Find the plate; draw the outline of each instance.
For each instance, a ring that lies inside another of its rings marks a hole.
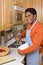
[[[0,46],[0,57],[3,56],[7,55],[9,52],[9,48],[4,46]]]

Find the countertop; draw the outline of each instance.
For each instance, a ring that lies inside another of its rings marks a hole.
[[[21,63],[25,56],[26,55],[21,55],[18,53],[17,48],[10,48],[10,53],[6,56],[8,56],[12,57],[16,59],[17,60],[13,61],[3,64],[4,65],[25,65]]]
[[[21,63],[25,56],[26,55],[20,55],[17,50],[17,48],[10,48],[10,53],[6,56],[9,56],[15,58],[17,60],[3,64],[4,65],[25,65]],[[8,46],[13,43],[14,43],[15,39],[14,37],[13,39],[12,39],[6,43],[2,45]],[[24,40],[24,39],[23,38],[23,40]]]

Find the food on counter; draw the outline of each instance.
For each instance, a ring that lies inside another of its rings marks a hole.
[[[6,50],[4,49],[0,49],[0,52],[6,52]]]
[[[4,56],[8,54],[9,52],[9,48],[4,46],[0,46],[0,56]]]

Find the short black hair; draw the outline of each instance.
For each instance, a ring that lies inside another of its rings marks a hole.
[[[37,16],[37,11],[33,8],[27,8],[25,11],[25,13],[28,12],[32,13],[34,16],[36,14]]]

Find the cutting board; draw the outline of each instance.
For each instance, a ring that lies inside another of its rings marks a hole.
[[[17,60],[15,58],[8,56],[3,56],[5,57],[0,57],[0,65],[3,64],[14,61]]]

